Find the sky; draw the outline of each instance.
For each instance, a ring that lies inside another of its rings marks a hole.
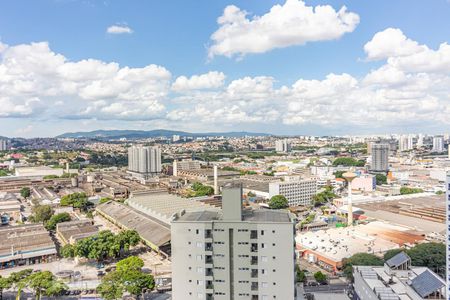
[[[101,129],[170,129],[194,132],[251,131],[278,134],[303,135],[381,134],[392,133],[446,133],[450,129],[450,0],[380,0],[376,1],[290,0],[285,1],[263,0],[230,1],[220,0],[155,0],[151,1],[109,0],[50,0],[32,1],[0,1],[0,136],[17,137],[51,137],[65,132],[86,131]]]

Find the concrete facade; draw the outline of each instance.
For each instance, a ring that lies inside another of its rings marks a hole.
[[[133,146],[128,149],[128,170],[131,172],[141,174],[157,174],[161,172],[161,151],[159,147],[149,147]]]
[[[269,198],[270,198],[276,195],[281,195],[285,196],[288,201],[289,206],[311,205],[313,200],[313,196],[317,193],[317,184],[316,180],[310,179],[292,179],[283,181],[269,183]]]
[[[388,171],[389,167],[388,159],[389,151],[389,145],[387,144],[372,144],[371,147],[371,156],[372,160],[371,165],[371,170],[374,171],[384,171],[382,172]]]
[[[187,213],[181,213],[174,217],[171,228],[172,232],[172,256],[173,300],[204,299],[228,300],[233,299],[282,299],[290,300],[295,298],[295,285],[294,222],[289,213],[284,211],[252,210],[242,210],[242,186],[224,186],[223,201],[223,211],[217,210],[209,210]]]

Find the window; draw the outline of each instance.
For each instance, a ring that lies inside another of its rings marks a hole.
[[[265,269],[261,269],[261,274],[264,274],[262,275],[266,274],[266,270]]]
[[[199,229],[196,229],[196,234],[199,234]]]
[[[199,286],[203,285],[203,280],[197,280],[197,285]]]
[[[203,243],[201,242],[197,242],[196,245],[198,248],[202,248],[203,247]]]
[[[268,287],[268,283],[266,282],[262,282],[261,285],[262,288],[267,288]]]
[[[265,256],[262,256],[261,259],[262,262],[267,262],[268,260],[269,259]]]
[[[196,257],[197,261],[201,261],[202,259],[202,255],[197,255]]]
[[[203,268],[201,267],[197,267],[197,273],[203,273]]]
[[[261,234],[263,237],[264,234],[264,230],[261,230]]]
[[[265,248],[265,244],[263,243],[261,243],[261,248],[264,249]]]

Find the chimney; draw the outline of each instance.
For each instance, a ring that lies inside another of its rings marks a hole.
[[[176,158],[173,162],[173,176],[178,176],[177,167],[177,162]]]
[[[223,187],[222,194],[222,204],[223,220],[228,221],[242,221],[242,185],[239,183],[228,183]]]
[[[69,173],[70,172],[69,168],[69,164],[67,161],[66,166],[66,173]]]
[[[219,194],[218,183],[218,170],[217,165],[215,165],[213,166],[214,174],[214,194],[217,195]]]

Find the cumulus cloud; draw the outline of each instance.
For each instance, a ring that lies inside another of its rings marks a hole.
[[[185,76],[179,76],[172,85],[172,89],[175,91],[184,91],[206,89],[219,88],[224,84],[225,76],[223,72],[212,71],[207,73],[199,75],[194,75],[189,78]]]
[[[248,126],[291,126],[297,128],[310,125],[332,131],[345,125],[370,131],[410,126],[450,126],[450,59],[449,46],[444,43],[435,50],[403,36],[402,43],[393,43],[396,47],[374,52],[373,43],[369,49],[371,58],[384,59],[382,65],[360,77],[345,73],[331,73],[322,78],[314,79],[299,78],[290,85],[284,85],[271,76],[246,76],[225,82],[225,74],[217,71],[188,76],[179,76],[173,80],[171,72],[162,66],[152,64],[138,68],[131,68],[114,63],[91,59],[70,62],[64,55],[53,52],[47,43],[35,43],[12,46],[3,45],[0,55],[0,118],[53,119],[127,121],[137,124],[169,124],[175,128],[180,124],[198,129],[225,128],[242,129],[241,124]],[[376,34],[372,40],[382,44],[379,39]],[[405,42],[411,50],[405,52]]]
[[[133,120],[154,118],[164,113],[165,107],[163,102],[170,89],[171,73],[164,67],[152,64],[141,68],[120,67],[117,63],[107,63],[102,61],[91,59],[74,62],[67,60],[63,55],[54,53],[46,42],[4,47],[0,55],[1,59],[0,68],[0,117],[32,117],[44,112],[58,118],[95,118]]]
[[[129,26],[125,25],[111,25],[113,26],[109,26],[106,31],[109,34],[129,34],[133,33],[133,31]]]
[[[394,57],[407,56],[424,51],[427,47],[421,46],[416,42],[406,37],[400,29],[394,28],[388,28],[383,31],[377,33],[373,36],[372,40],[368,42],[364,45],[364,49],[367,55],[367,58],[371,60],[378,60],[385,59],[390,57]]]
[[[269,12],[261,16],[254,16],[249,19],[247,12],[233,5],[227,6],[224,11],[222,16],[218,18],[219,29],[211,35],[212,44],[209,48],[208,54],[210,58],[219,55],[230,57],[237,55],[241,56],[250,53],[263,53],[278,48],[282,48],[295,45],[302,45],[309,42],[338,39],[346,33],[354,31],[359,22],[359,17],[356,13],[348,12],[345,6],[337,11],[329,5],[307,6],[303,0],[287,0],[284,5],[274,5]]]

